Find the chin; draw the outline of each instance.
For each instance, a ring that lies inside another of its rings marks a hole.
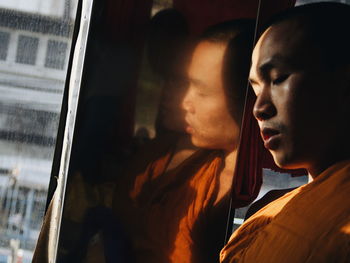
[[[304,168],[300,163],[296,161],[296,158],[294,158],[290,155],[286,154],[276,153],[271,152],[272,155],[275,163],[278,167],[285,169],[297,169]]]
[[[191,137],[191,141],[193,145],[197,147],[201,147],[201,146],[198,140],[192,135]]]
[[[285,168],[283,163],[281,161],[276,155],[272,153],[273,159],[276,165],[281,168]]]
[[[209,143],[205,141],[197,138],[193,136],[192,135],[191,140],[192,144],[197,147],[199,148],[208,149],[213,149],[210,144],[207,144]]]
[[[205,146],[207,145],[196,140],[192,139],[192,141],[191,139],[192,143],[195,147],[202,148],[208,148]]]

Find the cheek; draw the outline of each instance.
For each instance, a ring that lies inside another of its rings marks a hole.
[[[196,122],[196,134],[192,137],[194,144],[197,144],[197,146],[205,148],[218,149],[230,149],[237,144],[237,140],[239,133],[239,127],[233,119],[229,113],[225,103],[214,103],[210,101],[201,100],[200,106],[198,103],[196,112],[197,114],[195,124]]]
[[[213,136],[224,140],[232,140],[232,138],[236,136],[237,130],[239,130],[238,126],[228,111],[227,108],[223,107],[216,107],[218,108],[214,108],[210,111],[209,109],[205,117],[205,125],[207,126],[207,130],[210,131]]]
[[[315,81],[315,78],[306,78],[303,76],[296,76],[289,81],[278,93],[276,91],[276,100],[278,103],[278,121],[285,126],[285,134],[287,135],[284,149],[288,152],[298,152],[298,155],[303,155],[303,151],[307,149],[311,149],[316,147],[322,139],[321,134],[328,130],[324,123],[331,118],[327,109],[327,96],[321,96],[318,89],[322,88],[321,85],[326,85],[321,81]]]
[[[314,94],[314,93],[309,91],[309,83],[299,76],[295,75],[289,78],[283,85],[274,89],[273,94],[273,102],[276,108],[278,121],[280,121],[282,125],[286,125],[290,129],[294,128],[300,122],[304,119],[308,119],[307,116],[310,109],[310,103]]]
[[[197,112],[201,119],[209,124],[210,123],[215,123],[215,126],[220,123],[224,123],[227,117],[226,117],[228,113],[227,109],[225,107],[225,103],[220,100],[210,100],[202,99],[200,103],[200,107],[199,107]]]

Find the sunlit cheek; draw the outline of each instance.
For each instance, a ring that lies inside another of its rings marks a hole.
[[[218,145],[220,145],[220,148],[227,150],[232,150],[237,147],[238,143],[239,133],[239,129],[236,124],[231,118],[231,117],[226,116],[225,118],[223,115],[222,119],[217,119],[215,125],[213,125],[213,131],[212,133],[215,138]]]

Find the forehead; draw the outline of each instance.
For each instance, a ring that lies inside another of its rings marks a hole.
[[[222,64],[225,51],[226,47],[224,44],[219,43],[215,43],[207,41],[203,41],[199,43],[198,43],[194,50],[191,61],[190,65],[191,67],[190,68],[194,69],[198,67],[198,69],[203,69],[214,68],[221,65]]]
[[[260,38],[254,49],[252,59],[252,69],[268,62],[272,60],[276,60],[289,66],[297,66],[316,65],[320,58],[320,54],[317,49],[314,42],[312,42],[307,30],[302,22],[297,20],[293,20],[289,21],[286,21],[272,26],[267,29]]]

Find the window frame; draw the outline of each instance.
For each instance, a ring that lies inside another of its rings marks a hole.
[[[65,85],[62,103],[53,161],[45,211],[47,212],[50,203],[52,202],[52,215],[50,225],[51,227],[47,245],[49,250],[47,255],[51,262],[56,262],[62,216],[64,204],[64,199],[68,174],[74,129],[77,112],[79,97],[84,65],[91,14],[94,0],[79,0],[77,10],[70,52]],[[54,194],[58,197],[53,199]]]

